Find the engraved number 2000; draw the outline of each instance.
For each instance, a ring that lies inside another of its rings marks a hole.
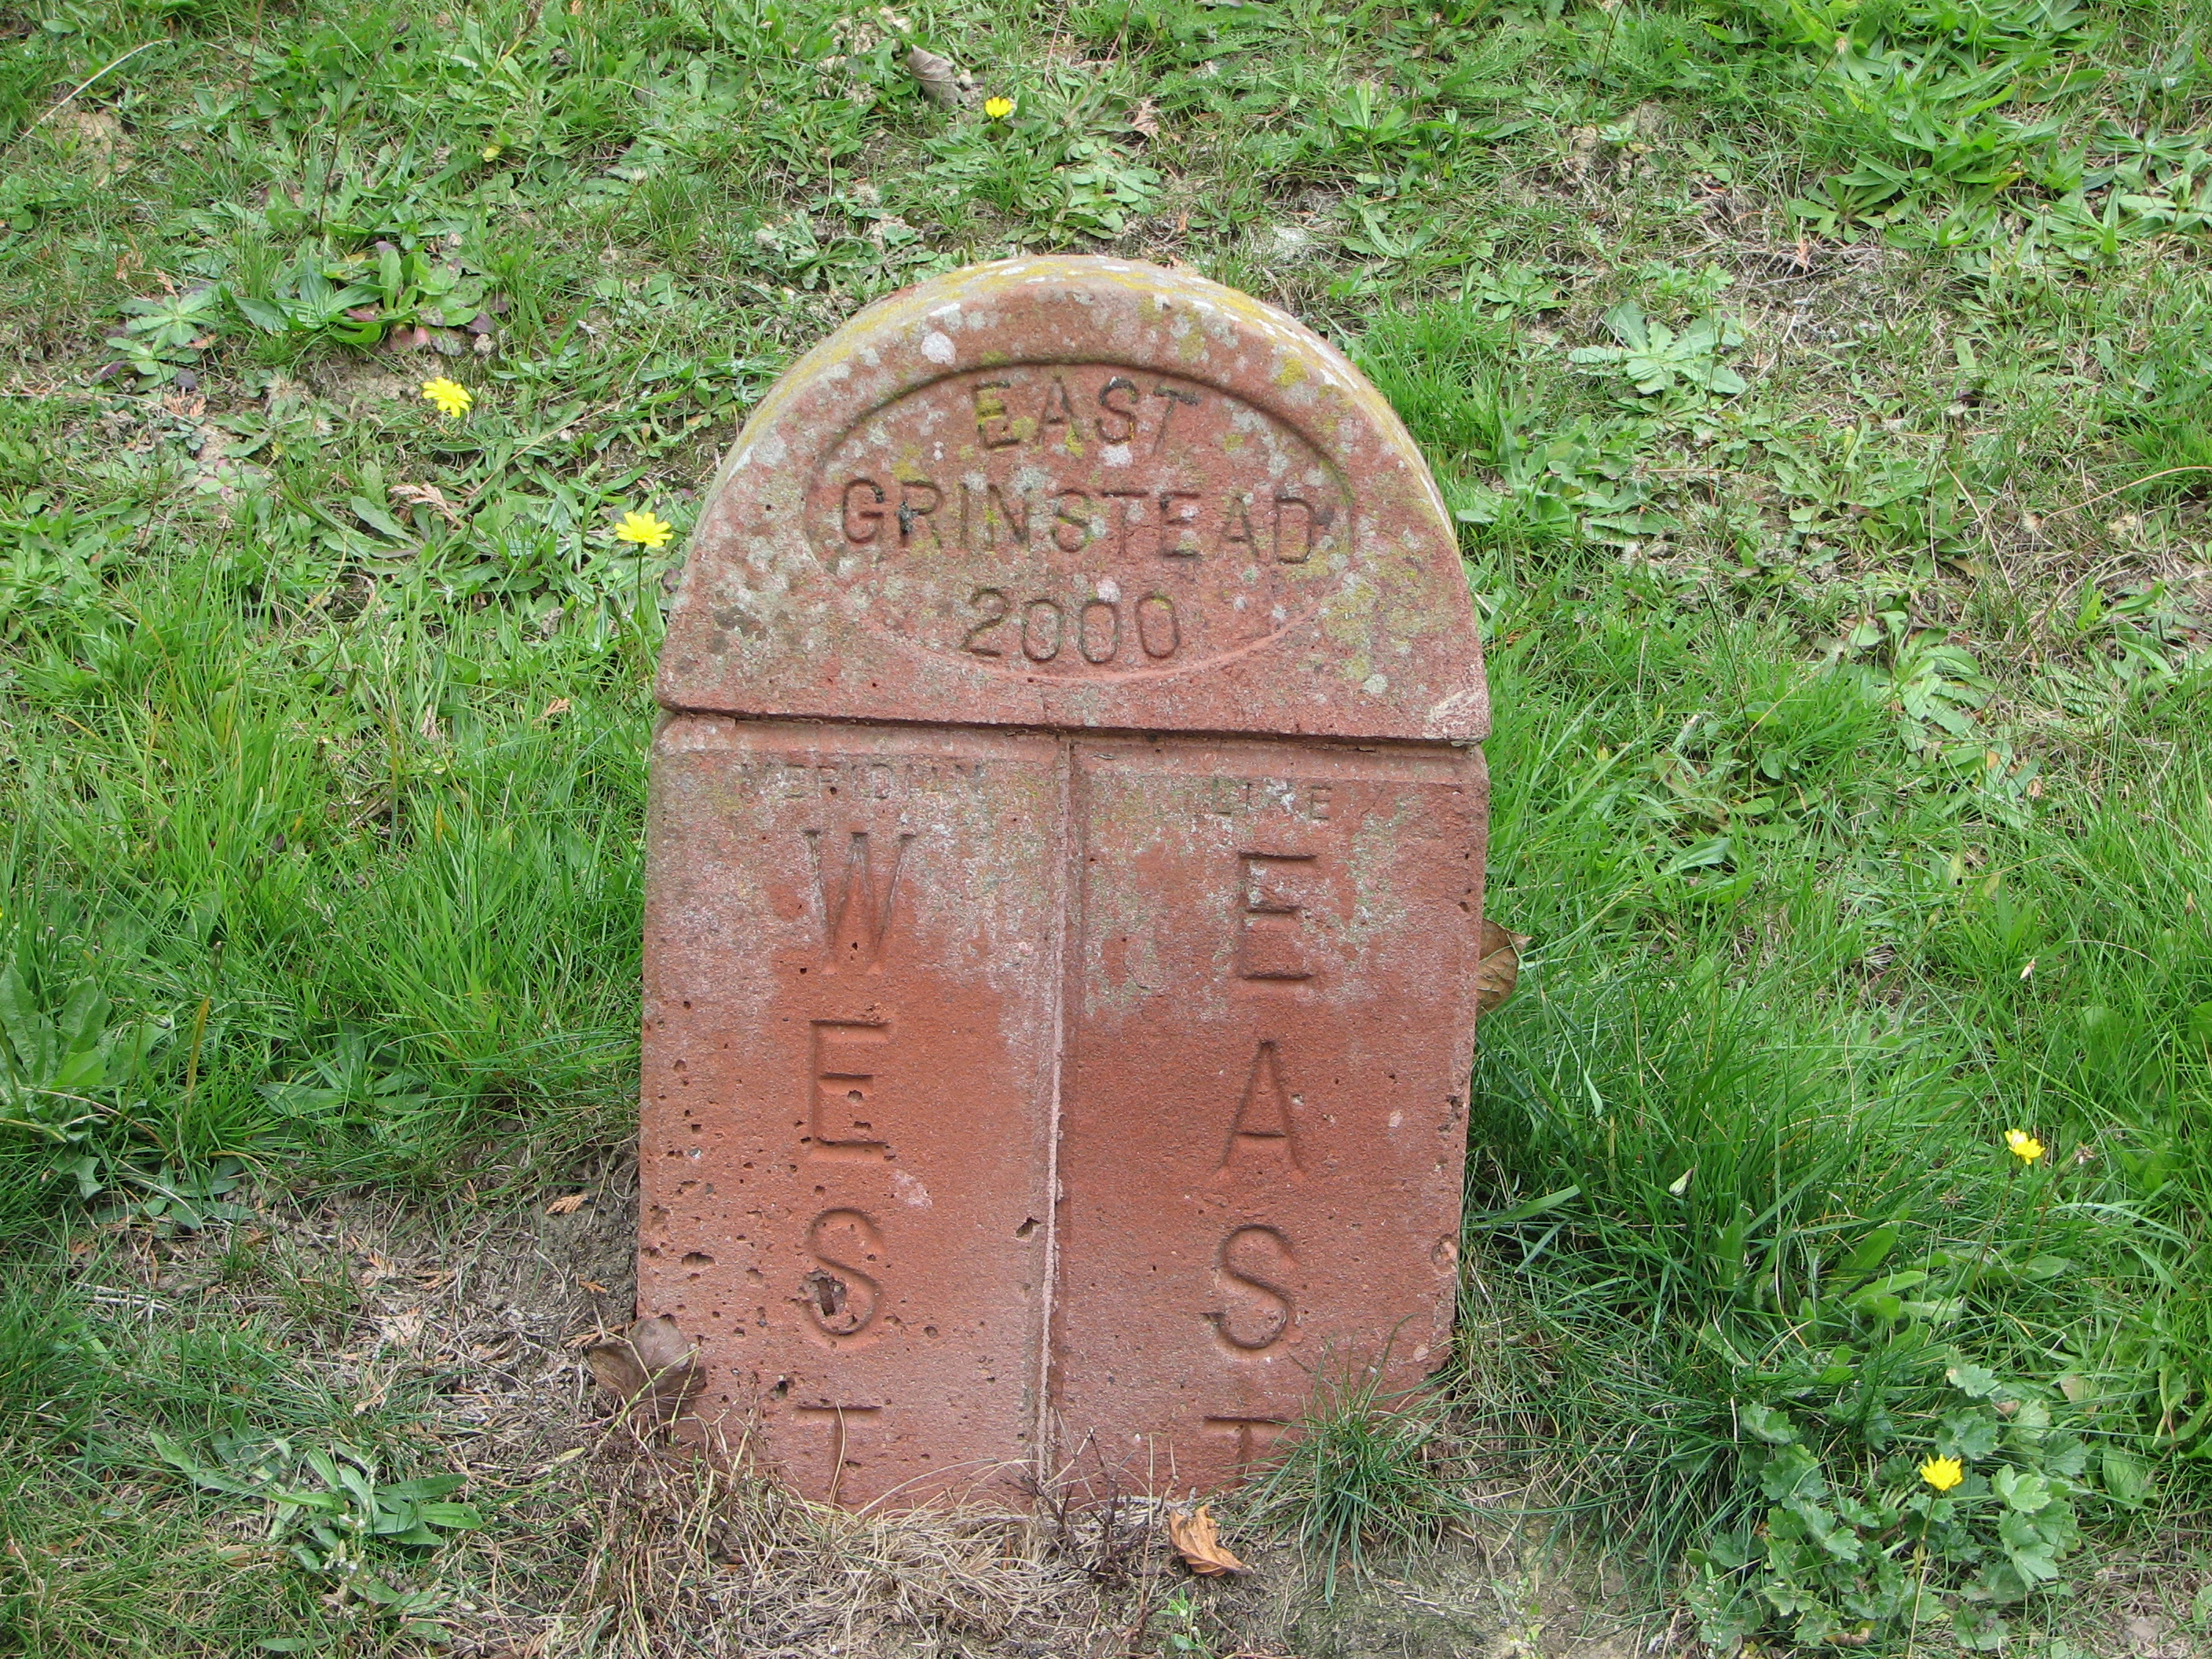
[[[967,603],[975,619],[963,639],[963,649],[979,656],[1000,659],[1016,649],[1031,662],[1048,663],[1070,648],[1093,666],[1115,662],[1133,642],[1144,658],[1157,662],[1173,658],[1181,645],[1179,621],[1173,599],[1157,591],[1139,599],[1125,612],[1119,602],[1096,596],[1068,603],[1047,596],[1017,603],[1006,589],[984,586],[973,591]]]

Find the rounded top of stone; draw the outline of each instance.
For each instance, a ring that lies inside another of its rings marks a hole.
[[[800,358],[759,404],[719,471],[694,536],[660,664],[657,696],[669,708],[750,714],[1069,728],[1311,734],[1353,738],[1474,741],[1488,724],[1480,648],[1450,519],[1418,448],[1381,395],[1338,351],[1285,313],[1195,275],[1127,260],[1062,256],[973,266],[878,301]]]

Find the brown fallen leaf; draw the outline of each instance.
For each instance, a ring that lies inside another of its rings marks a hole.
[[[586,1194],[578,1193],[567,1195],[556,1200],[547,1206],[544,1213],[549,1217],[569,1214],[579,1209],[586,1200]]]
[[[460,516],[441,490],[434,485],[419,485],[405,483],[398,483],[389,485],[387,494],[392,499],[410,506],[428,507],[439,513],[451,524],[458,526],[462,521]]]
[[[53,116],[46,134],[49,142],[62,149],[78,169],[87,173],[88,182],[95,185],[107,183],[127,162],[128,149],[119,119],[111,110],[68,110]]]
[[[684,1336],[672,1316],[665,1315],[636,1321],[623,1335],[587,1347],[585,1355],[598,1383],[626,1404],[635,1403],[656,1422],[665,1425],[684,1416],[706,1382],[705,1371],[696,1360],[696,1345]]]
[[[904,58],[905,68],[912,74],[930,101],[940,108],[953,109],[963,102],[963,89],[957,66],[949,59],[918,46],[910,46]]]
[[[1479,1013],[1487,1014],[1510,997],[1517,980],[1519,948],[1530,942],[1530,936],[1510,932],[1486,917],[1482,923],[1476,979]]]
[[[1212,1577],[1249,1572],[1251,1569],[1220,1543],[1216,1525],[1205,1504],[1188,1514],[1170,1512],[1166,1520],[1171,1542],[1190,1571],[1196,1575]]]

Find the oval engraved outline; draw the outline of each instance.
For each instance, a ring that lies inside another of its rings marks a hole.
[[[1021,644],[1024,659],[1041,665],[1058,659],[1066,641],[1066,608],[1055,599],[1042,596],[1026,600],[1022,608]],[[1052,613],[1053,625],[1050,650],[1040,653],[1032,647],[1033,619],[1040,609],[1048,610]]]
[[[817,566],[845,592],[855,586],[836,576],[836,557],[826,552],[817,538],[813,506],[832,461],[861,426],[890,407],[969,375],[1021,368],[1103,367],[1164,375],[1223,396],[1290,429],[1320,460],[1344,503],[1346,544],[1356,550],[1359,509],[1357,495],[1333,454],[1306,427],[1276,407],[1230,390],[1216,381],[1175,368],[1086,354],[1070,357],[1036,356],[946,372],[919,380],[854,416],[817,451],[801,495],[803,539]],[[1340,592],[1354,573],[1349,563],[1337,582],[1273,631],[1240,646],[1193,661],[1104,672],[1042,673],[1025,656],[1018,666],[1009,659],[992,659],[959,650],[935,650],[866,616],[847,619],[874,638],[925,663],[957,662],[980,673],[1032,684],[1073,688],[1165,680],[1224,666],[1278,646],[1286,636],[1313,622],[1330,599]]]
[[[1119,653],[1121,637],[1121,615],[1118,603],[1095,595],[1083,602],[1078,611],[1075,640],[1077,648],[1085,661],[1094,666],[1102,666],[1115,660]],[[1105,655],[1097,657],[1091,652],[1089,620],[1094,606],[1103,608],[1110,620],[1112,627]]]

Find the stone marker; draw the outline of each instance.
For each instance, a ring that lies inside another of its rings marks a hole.
[[[1106,258],[1040,258],[970,268],[873,305],[800,360],[763,401],[722,466],[697,528],[661,662],[648,852],[639,1310],[672,1316],[701,1345],[706,1418],[758,1416],[766,1453],[805,1493],[834,1502],[910,1504],[950,1490],[1006,1501],[1031,1476],[1177,1493],[1231,1482],[1307,1405],[1317,1376],[1382,1362],[1394,1387],[1444,1361],[1453,1313],[1486,829],[1486,698],[1468,590],[1447,514],[1415,446],[1379,396],[1339,354],[1287,315],[1193,275]]]

